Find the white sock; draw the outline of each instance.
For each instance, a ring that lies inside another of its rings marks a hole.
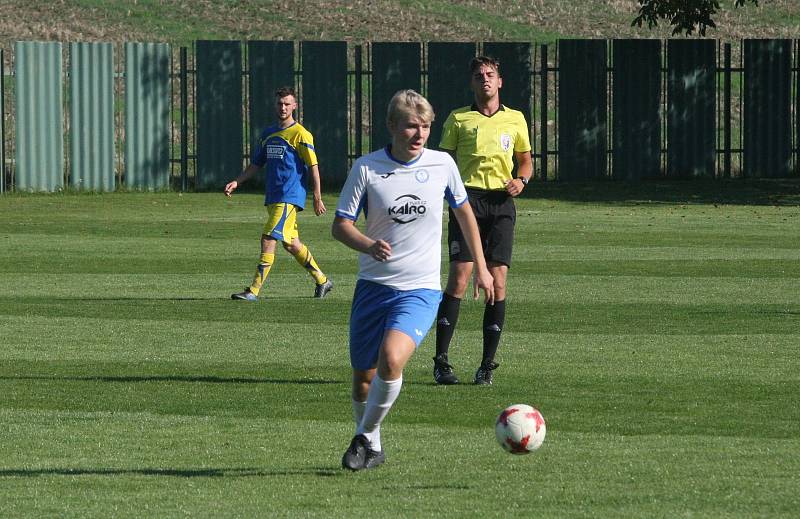
[[[371,382],[365,409],[361,422],[357,429],[356,434],[362,434],[369,440],[372,450],[378,451],[382,450],[380,439],[380,424],[386,416],[399,395],[402,385],[402,376],[396,380],[388,381],[384,381],[376,374]]]
[[[361,422],[366,408],[367,402],[363,402],[353,399],[352,404],[353,418],[357,427]]]

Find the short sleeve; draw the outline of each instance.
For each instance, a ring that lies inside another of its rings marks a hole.
[[[336,216],[356,221],[366,201],[366,189],[367,167],[358,159],[353,165],[339,196],[336,212]]]
[[[451,208],[457,208],[464,204],[468,199],[465,187],[462,180],[456,164],[450,156],[446,154],[445,162],[447,169],[447,186],[445,190],[445,198]]]
[[[318,164],[318,160],[315,151],[312,133],[303,130],[299,135],[299,139],[296,148],[296,150],[302,159],[306,166],[310,167]]]
[[[527,123],[524,116],[520,112],[516,126],[517,128],[517,137],[514,142],[514,152],[527,152],[531,151],[530,135]]]
[[[443,125],[443,129],[441,138],[439,148],[449,150],[456,150],[458,143],[458,124],[454,115],[454,112],[451,112]]]

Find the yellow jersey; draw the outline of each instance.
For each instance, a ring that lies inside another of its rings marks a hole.
[[[522,112],[501,105],[499,110],[491,116],[486,116],[479,112],[476,105],[459,108],[451,112],[444,124],[440,145],[441,149],[455,151],[457,164],[466,187],[487,190],[505,190],[505,185],[512,177],[514,152],[531,152],[531,147],[528,127]]]

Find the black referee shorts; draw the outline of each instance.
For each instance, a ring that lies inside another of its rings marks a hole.
[[[490,191],[467,188],[469,202],[477,219],[484,255],[486,261],[499,263],[510,267],[511,263],[516,211],[513,199],[506,191]],[[451,208],[449,212],[448,236],[449,261],[473,261],[467,244]]]

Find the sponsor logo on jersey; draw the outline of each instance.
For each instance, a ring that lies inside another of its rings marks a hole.
[[[427,212],[426,201],[422,200],[417,196],[412,194],[400,195],[395,200],[396,204],[388,208],[388,213],[394,222],[400,224],[407,224],[417,220],[425,216]]]
[[[382,179],[386,179],[395,174],[397,172],[395,171],[390,171],[379,175]]]
[[[286,152],[286,146],[268,144],[266,147],[267,157],[273,159],[282,159]]]
[[[502,133],[500,136],[500,144],[502,148],[504,151],[508,151],[510,149],[511,145],[511,137],[510,135],[506,133]]]

